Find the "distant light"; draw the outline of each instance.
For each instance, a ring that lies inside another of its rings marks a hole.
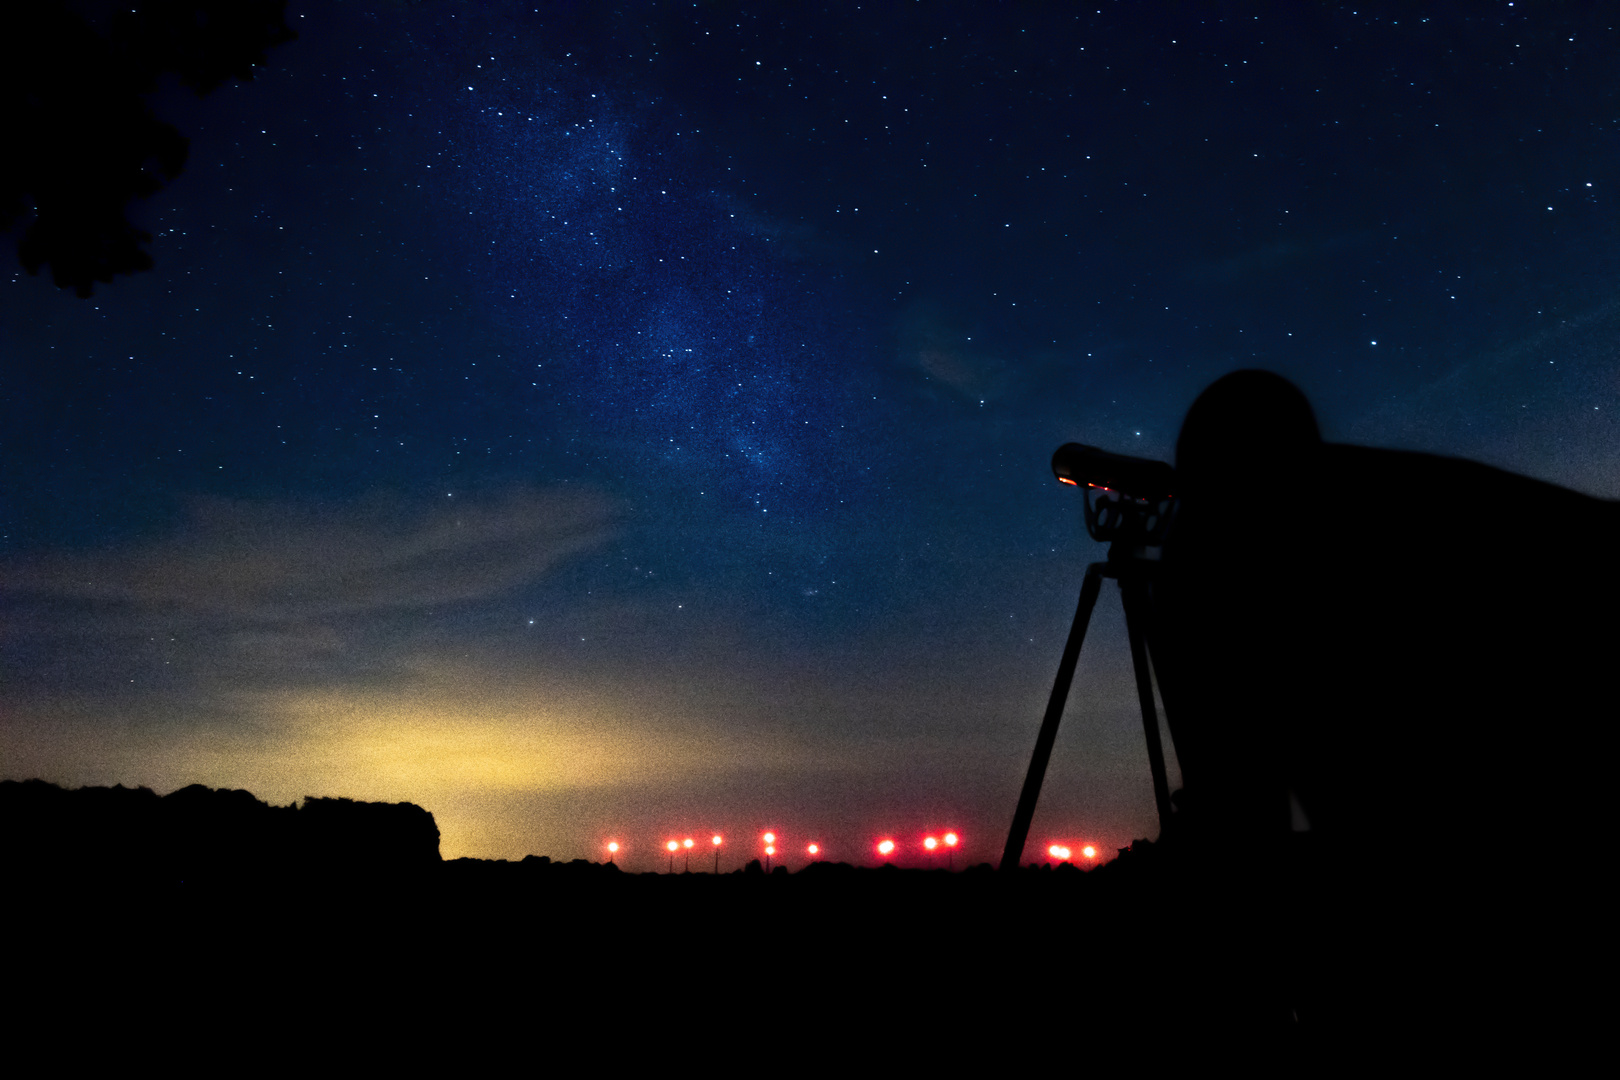
[[[768,845],[765,849],[765,853],[769,856],[774,856],[776,852],[774,845]]]
[[[815,843],[810,843],[807,848],[807,853],[813,856],[819,854],[819,845]]]
[[[1065,477],[1059,477],[1060,482],[1066,484],[1073,486],[1079,486],[1078,482],[1072,479]]]
[[[890,855],[895,849],[895,845],[893,841],[887,839],[880,842],[877,846],[877,850],[884,855]]]
[[[607,843],[607,850],[611,853],[617,853],[621,847],[616,841]]]
[[[672,853],[678,850],[679,846],[677,842],[673,840],[669,840],[666,845],[667,849]]]
[[[763,840],[768,844],[774,844],[776,837],[773,832],[766,832],[763,836]]]
[[[944,841],[947,846],[956,846],[959,841],[958,835],[952,832],[946,834],[944,837]]]
[[[1051,856],[1060,860],[1068,860],[1071,856],[1071,850],[1067,847],[1055,844],[1049,847],[1048,851]]]
[[[923,842],[925,848],[930,851],[934,850],[938,845],[938,840],[931,836],[925,838]]]
[[[1082,848],[1082,855],[1088,859],[1092,859],[1096,857],[1097,853],[1097,849],[1091,845],[1087,845]]]
[[[712,843],[717,846],[722,845],[722,838],[719,834],[712,836]]]
[[[690,838],[688,838],[683,841],[683,846],[688,849],[692,848],[694,845],[694,841]]]

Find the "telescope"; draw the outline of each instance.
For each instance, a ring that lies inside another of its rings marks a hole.
[[[1173,467],[1162,461],[1117,454],[1084,444],[1068,443],[1053,453],[1052,470],[1059,482],[1083,489],[1086,530],[1095,540],[1110,543],[1107,560],[1088,566],[1077,608],[1002,857],[1002,870],[1016,869],[1020,861],[1087,627],[1105,576],[1119,581],[1157,809],[1163,829],[1168,826],[1172,809],[1149,667],[1151,586],[1158,563],[1146,550],[1164,544],[1176,507],[1177,476]]]
[[[1085,520],[1088,533],[1098,542],[1126,541],[1126,547],[1162,545],[1173,512],[1176,482],[1175,469],[1163,461],[1117,454],[1084,444],[1070,443],[1061,446],[1052,457],[1052,471],[1059,482],[1082,488],[1085,494]]]

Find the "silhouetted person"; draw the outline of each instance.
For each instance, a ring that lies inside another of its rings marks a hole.
[[[1156,660],[1184,783],[1180,842],[1212,861],[1239,852],[1280,868],[1290,830],[1290,791],[1308,818],[1314,873],[1265,880],[1292,896],[1249,897],[1249,907],[1273,905],[1266,918],[1306,903],[1325,949],[1359,943],[1392,964],[1378,992],[1431,1019],[1454,1007],[1483,1017],[1483,996],[1529,994],[1515,964],[1554,978],[1563,970],[1546,936],[1571,927],[1596,928],[1587,865],[1608,825],[1603,806],[1616,628],[1620,506],[1466,460],[1323,443],[1305,396],[1276,374],[1244,370],[1207,388],[1188,412],[1176,449],[1180,504],[1165,550],[1154,605]],[[1503,929],[1537,923],[1538,944],[1502,953]],[[1461,973],[1475,963],[1494,974],[1480,990]],[[1349,997],[1371,990],[1366,983],[1325,989]],[[1422,1000],[1422,978],[1434,980],[1436,1000]],[[1380,980],[1365,968],[1345,979]]]

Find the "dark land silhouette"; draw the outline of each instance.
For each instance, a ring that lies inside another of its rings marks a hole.
[[[565,1047],[607,1038],[618,1053],[653,1052],[673,1039],[747,1041],[757,1032],[778,1032],[785,1045],[827,1043],[827,1051],[917,1060],[960,1053],[962,1040],[983,1048],[1010,1031],[1025,1055],[1071,1054],[1077,1030],[1138,1030],[1167,1023],[1285,1048],[1291,1038],[1287,996],[1235,969],[1214,1016],[1209,994],[1196,997],[1199,1016],[1185,1014],[1171,987],[1204,931],[1169,918],[1186,892],[1152,844],[1141,842],[1098,871],[1049,866],[1004,876],[983,865],[956,872],[818,863],[792,874],[752,864],[730,873],[629,874],[609,863],[438,859],[436,828],[421,808],[311,799],[298,808],[268,806],[245,792],[192,787],[161,797],[140,788],[63,789],[32,780],[0,784],[0,829],[7,838],[8,924],[15,927],[13,984],[42,988],[41,1002],[74,1002],[68,1014],[30,1005],[35,1021],[52,1028],[89,1016],[148,1045],[181,1015],[196,1040],[257,1045],[288,1023],[301,1041],[314,1025],[387,1056],[460,1052],[466,1042],[515,1031]]]

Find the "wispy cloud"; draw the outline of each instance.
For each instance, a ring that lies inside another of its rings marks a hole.
[[[347,508],[214,500],[197,503],[185,527],[164,538],[135,548],[13,562],[7,569],[5,590],[12,594],[119,603],[270,623],[480,600],[533,580],[561,559],[599,544],[612,531],[612,505],[597,494],[523,489],[486,502],[447,498],[428,508],[375,498]]]
[[[57,693],[117,693],[222,686],[300,686],[396,671],[401,657],[447,617],[518,596],[566,558],[596,547],[615,532],[616,507],[601,493],[524,488],[487,498],[441,497],[425,504],[380,495],[342,506],[214,500],[198,503],[184,522],[167,535],[122,547],[12,559],[0,565],[0,666],[14,695],[30,687]]]

